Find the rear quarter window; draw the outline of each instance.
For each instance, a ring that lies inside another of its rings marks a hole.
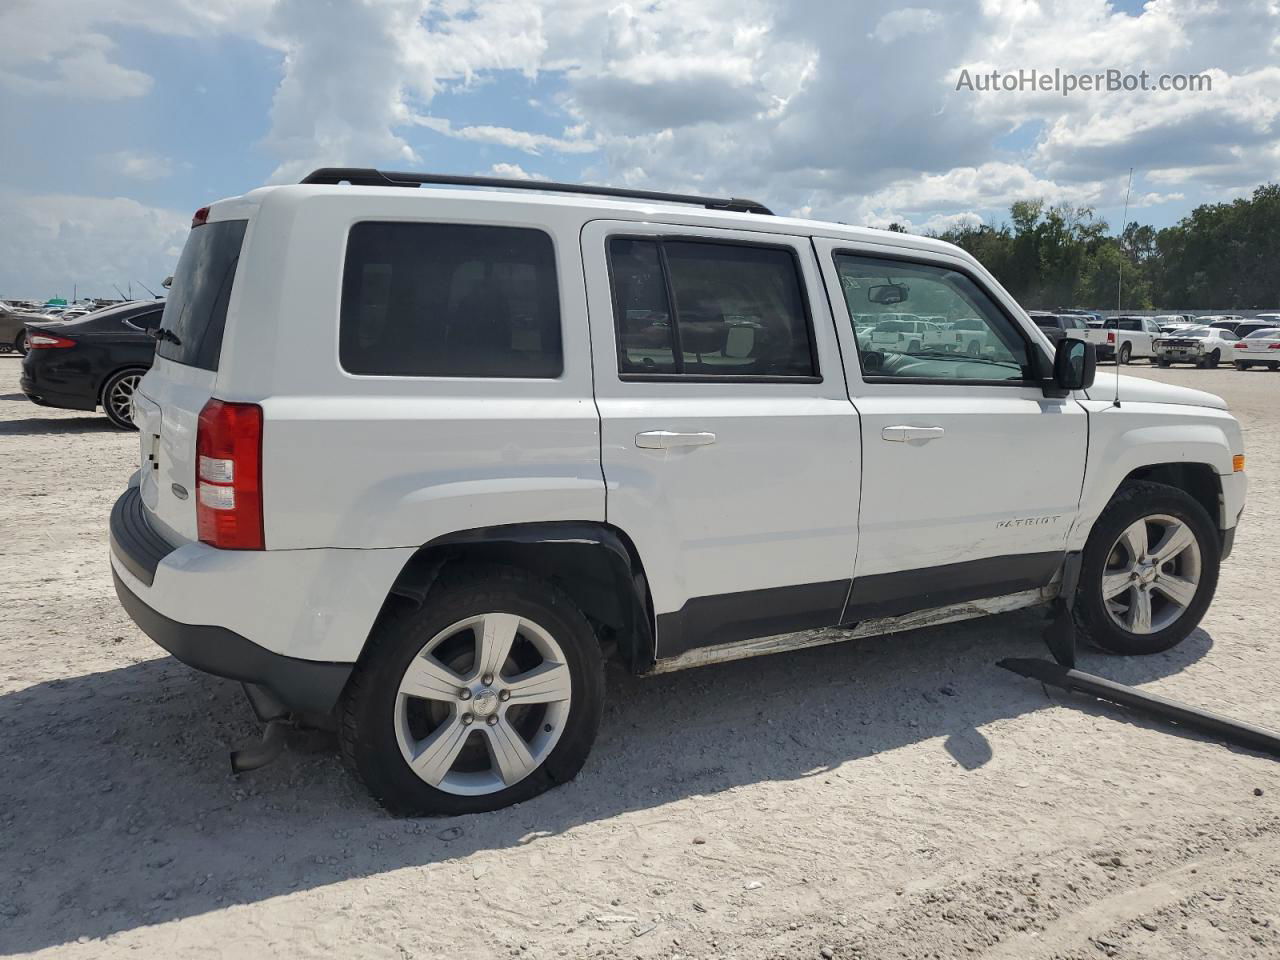
[[[227,220],[207,223],[192,228],[174,274],[173,283],[166,301],[160,327],[170,334],[158,342],[157,355],[176,362],[213,371],[217,371],[230,295],[248,220]]]
[[[556,378],[563,370],[560,308],[554,246],[547,232],[530,228],[370,221],[354,224],[349,233],[343,277],[338,353],[342,368],[352,374],[427,377]]]

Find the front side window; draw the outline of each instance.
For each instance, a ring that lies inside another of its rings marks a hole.
[[[470,225],[371,221],[358,223],[350,229],[343,278],[338,353],[343,369],[352,374],[427,377],[558,378],[563,368],[559,296],[553,243],[547,233],[537,229]]]
[[[617,336],[619,374],[624,377],[652,375],[716,377],[787,378],[818,376],[798,260],[789,248],[663,238],[618,238],[609,241],[609,257]]]
[[[862,374],[868,378],[909,378],[946,380],[1023,381],[1031,378],[1029,346],[1014,324],[969,276],[943,266],[887,260],[848,253],[835,253],[835,262],[849,313],[852,317]],[[939,319],[923,324],[915,322],[922,313]]]

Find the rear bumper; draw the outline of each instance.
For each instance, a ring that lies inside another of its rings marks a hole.
[[[204,672],[260,686],[271,692],[281,703],[292,710],[327,714],[334,708],[353,668],[353,664],[301,660],[274,653],[231,631],[218,626],[185,624],[165,616],[146,604],[124,584],[119,574],[112,572],[115,589],[124,609],[143,632],[177,659]]]
[[[411,549],[218,550],[200,542],[171,543],[150,523],[136,480],[117,501],[110,520],[110,561],[122,605],[139,626],[161,646],[180,659],[207,672],[263,686],[291,709],[324,712],[331,706],[361,652],[397,575],[415,551]]]
[[[68,392],[63,389],[49,389],[50,385],[33,376],[24,369],[20,377],[20,388],[31,401],[42,405],[60,408],[93,411],[97,406],[97,398],[92,389],[92,384],[87,384],[83,392]]]

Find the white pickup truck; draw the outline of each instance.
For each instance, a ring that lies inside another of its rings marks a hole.
[[[1154,343],[1161,335],[1161,329],[1154,319],[1140,316],[1123,316],[1116,318],[1109,318],[1104,321],[1103,328],[1106,333],[1106,343],[1098,346],[1098,359],[1115,359],[1123,365],[1137,358],[1153,360],[1156,355]]]

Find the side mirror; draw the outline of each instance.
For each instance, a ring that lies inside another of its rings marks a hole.
[[[869,286],[866,292],[869,302],[881,305],[892,305],[902,303],[908,298],[909,290],[905,285],[888,283]]]
[[[1086,389],[1094,384],[1096,369],[1096,351],[1094,345],[1083,340],[1071,338],[1064,338],[1057,343],[1054,361],[1053,386],[1062,391],[1072,391]]]

